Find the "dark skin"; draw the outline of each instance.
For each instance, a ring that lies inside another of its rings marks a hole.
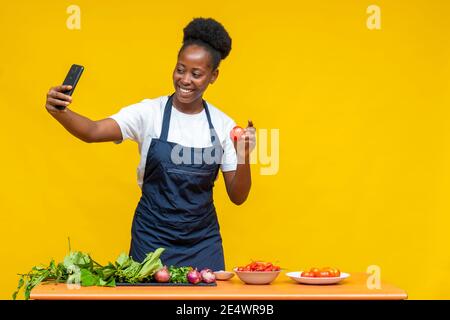
[[[189,114],[200,113],[203,109],[203,95],[209,85],[215,83],[220,71],[212,68],[211,56],[207,50],[197,45],[190,45],[180,52],[173,74],[173,82],[175,90],[173,105],[181,112]],[[108,118],[96,121],[91,120],[67,108],[72,101],[72,97],[64,94],[63,92],[70,89],[70,86],[58,86],[50,88],[47,94],[46,107],[47,111],[72,134],[83,141],[90,143],[95,142],[107,142],[123,140],[120,128],[115,120]],[[244,134],[234,143],[238,160],[236,171],[223,172],[227,193],[231,201],[238,205],[244,203],[248,196],[251,186],[250,154],[255,146],[255,128],[250,120]],[[54,106],[65,106],[65,110],[59,110]]]

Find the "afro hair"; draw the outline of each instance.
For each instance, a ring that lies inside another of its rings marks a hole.
[[[217,68],[221,60],[226,58],[230,54],[232,40],[222,24],[211,18],[194,18],[184,29],[183,45],[180,52],[189,45],[194,44],[200,45],[206,49],[211,53],[213,65],[213,69]]]

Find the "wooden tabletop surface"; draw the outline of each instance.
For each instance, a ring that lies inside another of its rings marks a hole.
[[[32,290],[30,298],[41,300],[69,300],[73,299],[82,300],[125,300],[140,300],[144,299],[151,300],[331,300],[355,300],[359,299],[380,300],[398,300],[407,299],[407,293],[403,290],[392,285],[381,282],[381,289],[369,289],[366,284],[368,275],[364,273],[352,273],[350,277],[337,284],[331,285],[303,285],[295,282],[282,273],[271,285],[246,285],[235,276],[230,281],[217,281],[217,286],[195,286],[181,287],[165,286],[115,287],[90,287],[70,288],[65,284],[44,283],[37,286]]]

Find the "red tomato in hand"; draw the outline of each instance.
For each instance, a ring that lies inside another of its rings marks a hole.
[[[243,128],[239,126],[236,126],[231,130],[230,135],[230,136],[233,141],[237,141],[244,133],[244,129]]]

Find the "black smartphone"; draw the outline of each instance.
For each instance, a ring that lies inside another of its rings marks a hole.
[[[70,69],[66,76],[65,81],[64,79],[63,85],[71,85],[73,89],[63,92],[63,93],[67,95],[72,95],[79,80],[84,69],[84,67],[80,65],[74,64],[73,64]],[[66,107],[62,106],[57,106],[58,109],[62,110]]]

